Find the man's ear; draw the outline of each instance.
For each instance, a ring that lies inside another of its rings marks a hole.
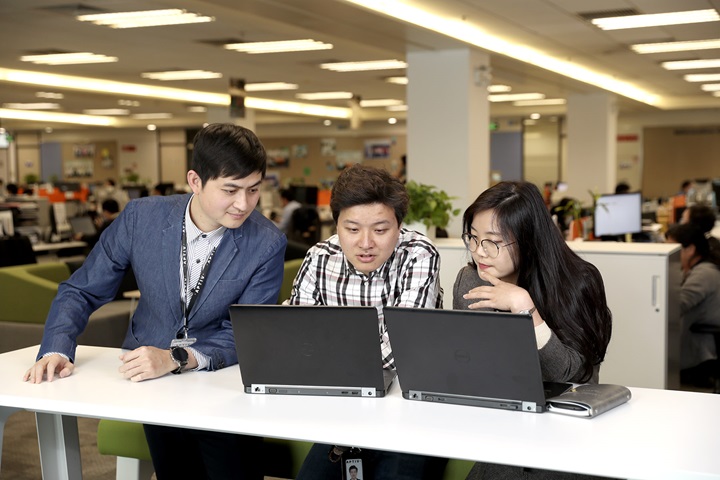
[[[189,170],[187,174],[187,180],[188,184],[193,192],[193,193],[198,194],[202,189],[202,181],[197,173],[193,170]]]

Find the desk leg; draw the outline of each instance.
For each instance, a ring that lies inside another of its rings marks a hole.
[[[55,414],[41,413],[37,412],[36,416],[41,462],[42,476],[43,480],[69,480],[82,479],[82,475],[77,418],[72,416],[66,416]]]
[[[6,422],[10,415],[20,410],[19,408],[7,407],[0,407],[0,472],[2,465],[2,452],[4,433],[4,429]]]

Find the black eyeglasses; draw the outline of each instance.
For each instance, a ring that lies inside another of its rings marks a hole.
[[[478,237],[469,233],[462,233],[462,239],[468,251],[472,252],[476,252],[479,246],[481,247],[486,255],[491,258],[497,258],[500,252],[500,248],[515,244],[516,242],[507,243],[502,245],[492,240],[488,239],[479,240]]]

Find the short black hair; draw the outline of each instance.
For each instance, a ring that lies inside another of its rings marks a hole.
[[[267,159],[266,151],[263,145],[254,133],[249,129],[232,124],[225,123],[209,124],[196,134],[193,143],[192,168],[198,175],[203,185],[208,181],[222,177],[228,177],[236,179],[244,178],[258,171],[264,179],[266,173]]]
[[[348,470],[349,471],[355,470],[357,472],[358,470],[357,466],[353,465],[351,465]]]
[[[705,233],[709,232],[714,228],[716,217],[714,210],[710,206],[697,204],[688,207],[688,217],[689,223],[697,226]]]
[[[393,209],[396,218],[400,227],[409,207],[409,197],[405,185],[398,179],[392,176],[387,170],[356,164],[342,171],[333,187],[331,193],[330,205],[333,218],[336,224],[342,210],[360,205],[383,204]]]
[[[120,210],[118,202],[114,199],[107,199],[103,201],[101,205],[102,211],[106,211],[109,213],[114,214],[119,212]]]

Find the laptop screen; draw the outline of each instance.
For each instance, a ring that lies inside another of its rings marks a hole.
[[[98,232],[92,220],[89,216],[79,216],[77,217],[73,217],[69,219],[70,225],[74,234],[80,233],[85,236],[89,236],[94,235]]]

